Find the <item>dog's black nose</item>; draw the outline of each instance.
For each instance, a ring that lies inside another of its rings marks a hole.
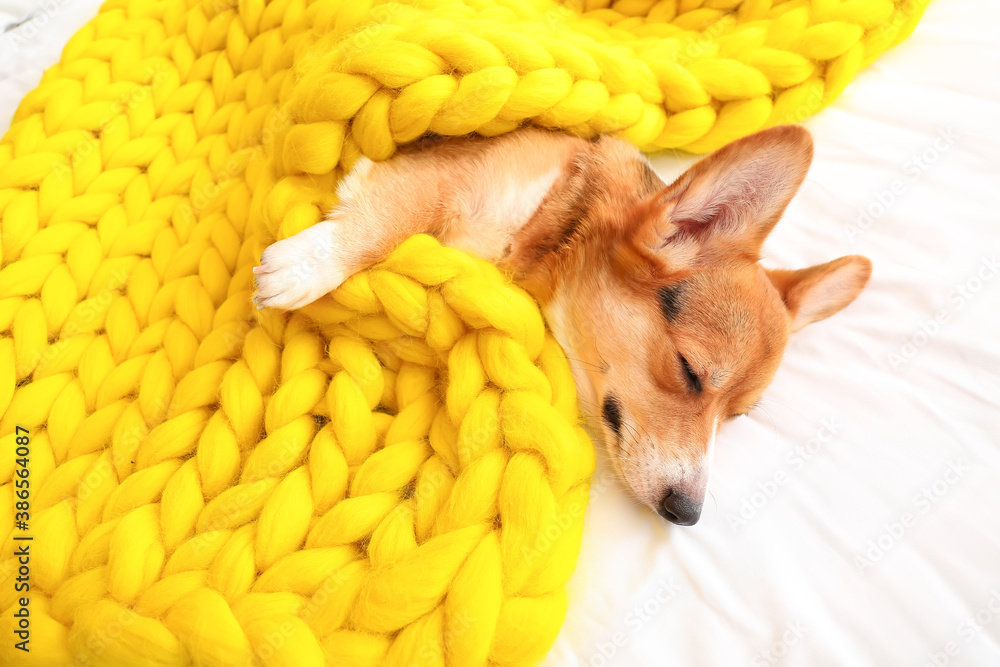
[[[658,508],[658,513],[665,519],[677,525],[684,526],[690,526],[696,524],[699,520],[702,508],[701,504],[697,504],[684,494],[674,489],[668,489]]]

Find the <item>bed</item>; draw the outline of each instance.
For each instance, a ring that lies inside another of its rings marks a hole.
[[[1000,21],[1000,6],[989,0],[934,0],[912,37],[861,73],[834,105],[804,122],[816,139],[816,157],[805,184],[764,248],[767,266],[802,267],[849,254],[865,254],[876,266],[870,286],[845,312],[796,334],[766,398],[752,414],[726,425],[720,434],[708,497],[700,523],[692,528],[673,527],[631,501],[602,462],[594,482],[584,541],[563,629],[545,663],[548,667],[789,665],[968,666],[1000,665],[1000,322],[1000,45],[993,34]],[[20,98],[35,85],[72,34],[97,11],[100,2],[0,2],[0,123],[5,130]],[[652,155],[656,171],[668,182],[695,161],[690,155]]]

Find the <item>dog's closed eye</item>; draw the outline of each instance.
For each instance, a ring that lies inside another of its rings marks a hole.
[[[702,381],[694,371],[685,357],[679,354],[678,356],[689,391],[696,393],[702,393]]]
[[[617,399],[613,395],[608,394],[605,399],[602,406],[602,417],[610,429],[616,433],[620,432],[622,421],[621,408]]]

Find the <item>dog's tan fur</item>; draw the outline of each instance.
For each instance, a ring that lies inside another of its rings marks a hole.
[[[812,157],[812,140],[802,127],[777,127],[739,140],[696,164],[669,187],[659,180],[636,149],[609,136],[593,141],[530,128],[493,139],[432,140],[407,149],[386,163],[360,162],[338,190],[339,204],[326,221],[266,249],[256,273],[258,307],[297,308],[332,290],[352,273],[378,261],[409,235],[422,232],[501,264],[541,303],[551,327],[571,358],[584,409],[605,440],[615,466],[636,498],[673,522],[688,526],[699,519],[715,435],[721,422],[750,410],[772,379],[791,332],[840,310],[854,299],[868,280],[871,262],[855,255],[799,271],[767,271],[758,264],[761,245],[803,180]]]

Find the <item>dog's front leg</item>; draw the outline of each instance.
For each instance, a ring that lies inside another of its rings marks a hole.
[[[259,266],[254,268],[256,287],[254,302],[258,308],[295,309],[306,305],[337,288],[349,276],[377,262],[406,238],[417,233],[438,233],[440,225],[440,212],[433,202],[438,195],[439,173],[419,158],[408,157],[378,164],[362,157],[338,189],[338,204],[323,221],[288,238],[275,242],[263,251]]]
[[[376,163],[362,157],[338,188],[339,203],[325,221],[266,248],[255,271],[257,287],[256,306],[288,309],[302,307],[338,287],[348,276],[379,261],[409,236],[418,233],[432,233],[445,243],[492,261],[499,260],[515,234],[535,213],[552,186],[564,183],[567,164],[593,147],[585,141],[563,134],[526,128],[494,139],[453,139],[401,154],[386,162]]]

